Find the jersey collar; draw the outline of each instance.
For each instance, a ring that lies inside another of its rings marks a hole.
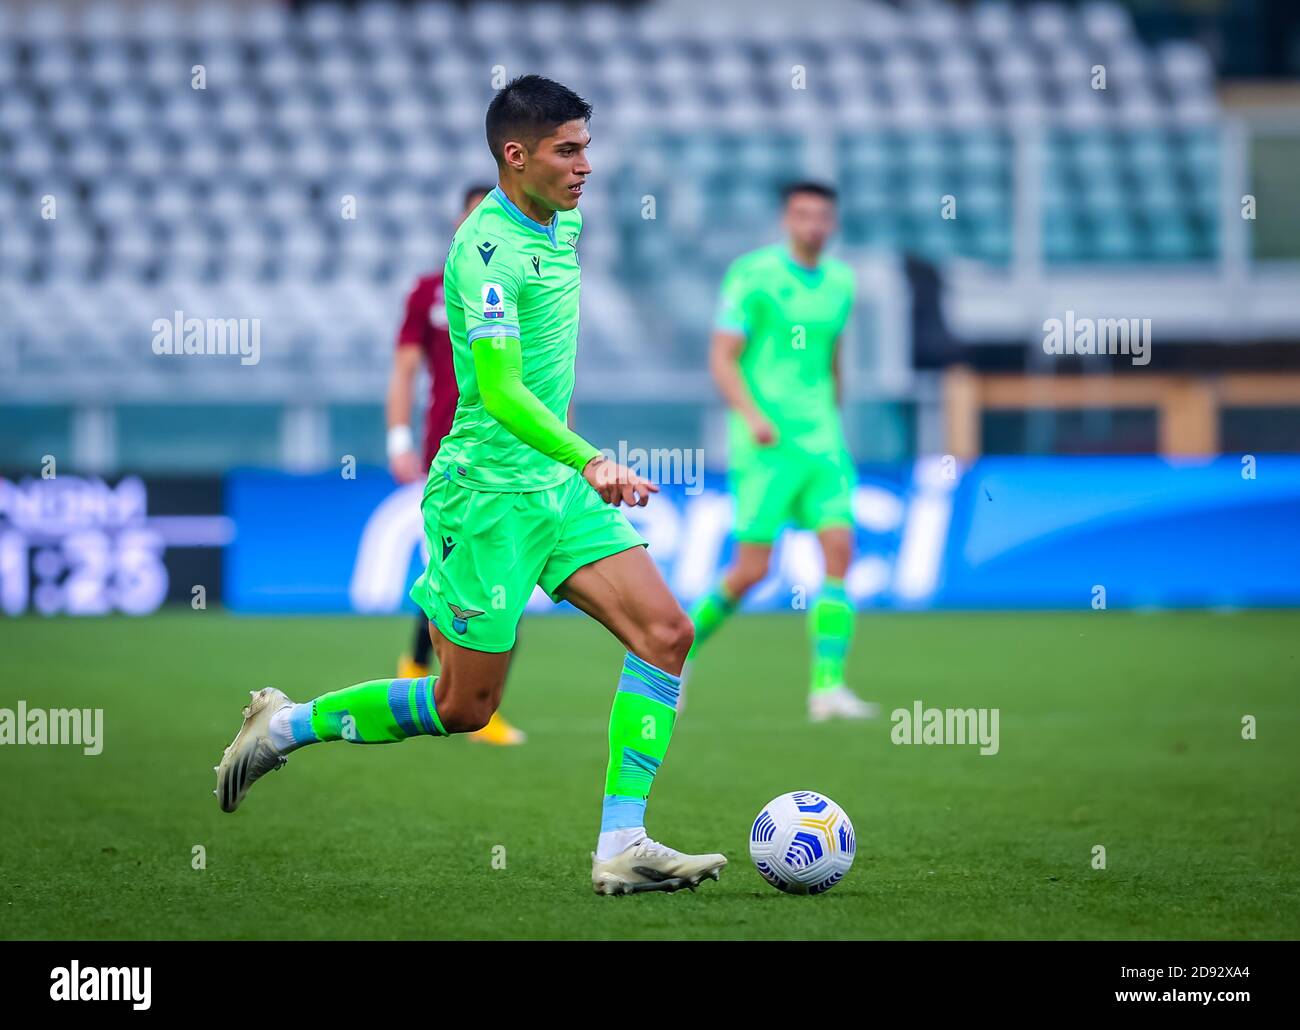
[[[824,271],[824,261],[820,259],[815,267],[811,268],[800,263],[795,259],[788,245],[781,245],[781,254],[787,266],[798,277],[809,286],[816,286],[821,279]]]
[[[558,222],[558,212],[554,213],[549,224],[542,224],[529,217],[507,196],[498,184],[490,194],[504,209],[513,220],[524,227],[546,236],[552,245],[556,247],[556,230]]]

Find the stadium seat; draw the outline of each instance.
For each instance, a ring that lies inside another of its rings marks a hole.
[[[201,5],[183,14],[171,4],[93,0],[83,5],[37,4],[0,15],[0,148],[13,175],[0,184],[0,216],[16,228],[0,236],[0,294],[24,296],[23,311],[5,315],[23,376],[37,353],[65,354],[67,289],[85,293],[74,331],[92,336],[98,357],[159,375],[129,339],[127,320],[172,307],[180,290],[196,304],[254,305],[285,323],[292,375],[267,356],[268,391],[351,389],[334,356],[381,377],[401,296],[412,273],[440,262],[465,179],[492,177],[481,124],[495,75],[539,68],[586,91],[596,105],[592,180],[584,203],[584,272],[600,285],[582,311],[590,362],[626,362],[615,323],[633,310],[649,324],[670,326],[656,362],[700,368],[719,276],[733,255],[771,239],[778,186],[798,174],[823,175],[842,187],[843,247],[909,250],[945,259],[1010,260],[1016,133],[1048,130],[1042,178],[1044,256],[1049,262],[1210,260],[1216,256],[1220,164],[1213,71],[1203,48],[1191,43],[1146,47],[1123,6],[1108,2],[1035,6],[865,3],[849,24],[796,11],[737,21],[705,4],[688,30],[645,7],[419,3]],[[61,223],[50,233],[32,214],[47,191],[59,196]],[[938,218],[940,197],[957,197],[958,219]],[[1094,63],[1107,67],[1106,91],[1089,86]],[[340,218],[344,195],[357,197],[358,219]],[[172,365],[164,375],[202,377],[209,370]],[[790,88],[795,65],[806,69],[805,89]],[[647,194],[657,201],[655,220],[640,217]],[[203,65],[207,88],[192,88],[193,66]]]

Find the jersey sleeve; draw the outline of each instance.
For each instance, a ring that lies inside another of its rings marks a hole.
[[[749,276],[740,262],[733,262],[727,271],[722,282],[717,310],[715,317],[714,328],[721,331],[748,335],[752,328],[752,293]]]
[[[518,264],[506,243],[490,238],[477,241],[458,241],[449,258],[444,284],[446,294],[455,296],[464,313],[467,344],[485,338],[520,338],[518,304],[522,282]]]
[[[425,289],[423,280],[417,280],[407,297],[404,317],[397,335],[396,344],[398,348],[405,346],[422,346],[425,327],[428,323],[430,297]]]
[[[485,409],[505,428],[527,445],[561,463],[580,471],[599,453],[598,449],[570,429],[524,385],[522,355],[518,339],[509,338],[488,340],[482,338],[473,345],[472,352],[479,389]]]

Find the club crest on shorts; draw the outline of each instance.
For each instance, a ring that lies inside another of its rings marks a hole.
[[[482,315],[485,319],[504,318],[505,311],[504,306],[504,293],[500,284],[485,281],[482,285],[482,300],[483,310]]]
[[[453,603],[449,603],[449,608],[453,616],[452,627],[459,634],[466,634],[468,627],[468,619],[484,614],[484,611],[471,609],[463,609]]]

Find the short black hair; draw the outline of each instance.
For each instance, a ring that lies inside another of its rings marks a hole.
[[[801,194],[811,194],[820,197],[833,203],[837,202],[837,192],[834,187],[821,182],[810,180],[803,180],[785,184],[781,190],[781,198],[783,206],[788,204],[793,196]]]
[[[485,196],[491,193],[495,186],[479,183],[468,186],[465,191],[463,197],[462,208],[467,207],[474,196]]]
[[[530,74],[514,78],[494,96],[488,107],[485,122],[486,136],[489,147],[498,164],[503,164],[503,145],[512,138],[523,143],[530,148],[557,126],[576,119],[589,120],[592,113],[591,105],[564,85],[539,75]]]

